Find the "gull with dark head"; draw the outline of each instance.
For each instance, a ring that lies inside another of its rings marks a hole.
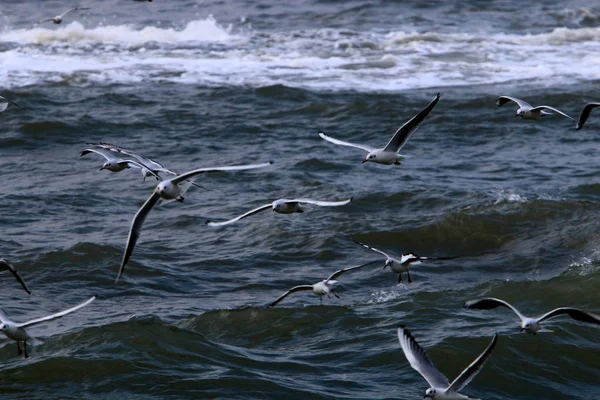
[[[284,214],[301,213],[305,212],[301,204],[312,204],[320,206],[341,206],[349,204],[352,200],[352,198],[341,201],[323,201],[301,198],[299,199],[278,199],[271,203],[260,206],[230,220],[219,222],[207,221],[207,225],[212,226],[221,226],[233,223],[247,217],[268,209],[271,208],[273,212]]]
[[[20,276],[14,267],[4,259],[0,259],[0,269],[2,269],[10,271],[11,273],[26,292],[31,296],[31,292],[24,281]]]
[[[430,360],[425,352],[416,341],[413,337],[410,331],[401,325],[397,331],[399,342],[404,353],[412,368],[421,374],[431,387],[426,390],[424,397],[436,400],[478,400],[459,393],[478,374],[489,357],[497,342],[497,335],[494,335],[490,343],[484,351],[465,369],[461,373],[451,384],[448,378],[437,369]]]
[[[179,185],[184,181],[188,180],[199,174],[223,171],[237,171],[261,168],[271,165],[271,161],[267,163],[246,165],[204,168],[193,170],[177,176],[171,179],[167,179],[160,182],[152,194],[141,207],[135,215],[131,225],[124,255],[122,261],[115,283],[117,283],[132,253],[141,231],[142,226],[148,214],[161,198],[165,200],[176,200],[183,203],[182,189]]]
[[[89,304],[95,300],[95,295],[86,301],[78,305],[68,309],[48,316],[35,319],[22,323],[17,323],[10,320],[4,312],[0,311],[0,329],[8,338],[17,341],[18,356],[24,353],[24,358],[28,358],[27,345],[27,341],[34,340],[25,329],[32,326],[59,318],[69,314]],[[23,350],[21,349],[20,342],[23,342]]]
[[[402,283],[402,273],[406,271],[408,283],[412,282],[409,271],[411,266],[419,264],[426,260],[449,260],[457,258],[457,256],[453,257],[422,257],[413,252],[402,254],[400,259],[395,258],[383,251],[370,246],[353,239],[354,242],[366,248],[376,252],[386,257],[385,263],[383,268],[390,267],[390,270],[398,274],[398,283]]]
[[[362,149],[368,153],[363,162],[371,162],[388,165],[400,165],[403,158],[398,153],[408,140],[411,135],[419,126],[436,105],[441,95],[438,93],[428,106],[412,118],[397,130],[388,143],[384,148],[377,149],[369,146],[342,141],[331,137],[322,132],[318,133],[321,138],[335,144]]]
[[[592,109],[593,109],[600,106],[600,103],[592,102],[585,105],[580,114],[578,121],[576,125],[576,130],[580,130],[582,128],[589,117],[591,113]]]
[[[521,117],[522,119],[535,120],[540,120],[543,116],[552,115],[556,113],[573,120],[573,118],[561,111],[553,107],[543,105],[541,106],[534,107],[525,101],[514,97],[504,96],[499,96],[496,102],[496,106],[501,106],[511,101],[516,103],[519,107],[516,113],[516,117]],[[549,110],[553,112],[545,111]]]
[[[333,288],[339,281],[334,280],[345,272],[358,269],[366,266],[378,261],[373,261],[368,263],[357,266],[347,268],[336,271],[324,280],[311,285],[302,285],[296,286],[286,292],[270,304],[269,307],[275,306],[290,294],[300,291],[312,291],[315,295],[319,296],[320,302],[322,305],[322,296],[330,297],[329,293],[332,293],[335,297],[340,298],[335,292]]]
[[[100,169],[100,171],[104,170],[108,170],[112,172],[119,172],[131,168],[137,168],[142,170],[144,175],[148,174],[154,176],[157,180],[161,180],[159,175],[151,170],[151,168],[143,164],[139,160],[135,160],[131,157],[125,158],[116,157],[114,152],[100,148],[89,148],[81,151],[80,156],[83,156],[90,153],[94,153],[103,156],[106,160]]]
[[[11,104],[21,109],[23,108],[16,103],[2,96],[0,96],[0,113],[4,112],[8,107],[10,103]]]
[[[564,307],[555,309],[539,317],[535,318],[526,317],[522,314],[513,306],[507,302],[496,298],[480,298],[482,299],[470,300],[465,302],[463,307],[473,309],[493,309],[499,307],[505,307],[511,310],[520,318],[521,322],[520,330],[531,334],[535,334],[542,329],[541,322],[565,314],[576,320],[596,324],[600,324],[600,316],[596,315],[574,308],[570,308]]]
[[[63,13],[52,18],[49,18],[43,19],[37,22],[38,24],[44,22],[48,21],[52,21],[55,24],[61,24],[63,19],[65,15],[73,11],[80,10],[87,10],[91,8],[87,7],[75,7],[68,10]]]

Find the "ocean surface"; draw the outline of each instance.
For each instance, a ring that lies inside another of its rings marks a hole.
[[[486,295],[506,299],[527,315],[540,315],[556,307],[569,305],[600,314],[600,111],[593,112],[584,129],[575,132],[573,121],[557,115],[533,122],[515,118],[516,105],[495,106],[497,96],[506,95],[556,107],[576,118],[586,102],[600,101],[600,4],[587,1],[348,1],[300,0],[293,2],[203,0],[106,1],[4,0],[0,2],[0,94],[18,103],[0,115],[0,255],[13,263],[34,293],[28,297],[8,272],[0,273],[4,311],[18,323],[62,310],[96,295],[96,302],[68,316],[27,330],[42,342],[30,347],[30,359],[19,358],[14,340],[0,340],[0,399],[419,399],[429,384],[408,364],[395,333],[399,323],[409,328],[435,364],[452,381],[486,346],[495,332],[501,338],[481,373],[462,392],[484,399],[600,399],[600,327],[562,317],[544,323],[553,333],[520,334],[517,317],[509,310],[465,310],[462,303]],[[97,155],[78,156],[88,143],[99,140],[135,150],[178,172],[216,166],[275,161],[268,169],[200,175],[181,203],[166,203],[152,210],[120,283],[114,283],[133,216],[157,185],[133,169],[117,173],[99,170],[105,160]],[[402,150],[407,156],[400,167],[362,163],[364,151],[324,142],[317,131],[347,141],[383,147],[397,128],[426,106],[440,92],[440,102]],[[224,220],[282,197],[327,200],[354,199],[348,207],[309,207],[304,214],[281,215],[268,211],[218,229],[205,224],[207,220]],[[412,283],[398,283],[379,255],[352,242],[352,238],[396,255],[411,251],[423,256],[459,258],[422,263],[411,270]],[[294,293],[271,309],[267,305],[293,286],[318,282],[339,269],[380,259],[380,263],[341,275],[336,297],[321,299],[308,292]],[[77,5],[91,8],[67,13],[62,24],[34,23]]]

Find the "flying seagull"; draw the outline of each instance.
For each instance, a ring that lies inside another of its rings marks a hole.
[[[384,251],[377,249],[353,239],[354,242],[366,248],[383,255],[386,259],[383,268],[389,267],[393,272],[398,274],[398,283],[402,283],[402,273],[406,271],[408,283],[412,282],[409,271],[410,267],[413,265],[421,264],[424,260],[451,260],[459,257],[423,257],[411,252],[403,254],[400,259],[394,258]]]
[[[122,261],[115,283],[117,283],[124,270],[126,264],[132,253],[141,231],[142,226],[148,214],[161,198],[167,200],[175,200],[183,202],[182,189],[179,184],[199,174],[220,171],[235,171],[262,168],[271,165],[271,161],[267,163],[246,165],[204,168],[193,170],[177,176],[171,179],[164,180],[159,183],[152,194],[141,207],[135,215],[131,225],[124,255]]]
[[[90,153],[94,153],[103,156],[106,160],[106,161],[99,170],[108,170],[114,172],[119,172],[131,168],[138,168],[143,170],[145,175],[147,174],[155,176],[157,180],[161,180],[160,176],[138,160],[131,159],[133,157],[123,158],[116,157],[114,152],[100,148],[89,148],[82,151],[81,150],[80,157]]]
[[[423,350],[413,337],[410,331],[401,325],[398,328],[397,332],[400,344],[403,351],[412,368],[421,374],[425,380],[429,383],[430,387],[426,390],[424,398],[444,400],[474,400],[463,394],[459,393],[480,371],[490,355],[497,342],[497,335],[494,335],[490,343],[484,351],[466,368],[461,373],[451,384],[448,380],[447,377],[436,368]]]
[[[312,291],[315,295],[319,296],[320,302],[322,305],[322,296],[326,295],[330,298],[329,292],[333,293],[335,297],[340,298],[333,289],[333,286],[339,282],[333,279],[335,279],[347,271],[358,269],[378,261],[373,261],[368,263],[339,270],[330,275],[327,279],[316,283],[312,285],[301,285],[294,287],[286,292],[270,304],[269,307],[274,306],[280,302],[286,297],[291,294],[300,291]]]
[[[273,212],[284,214],[303,213],[304,209],[301,204],[312,204],[322,206],[341,206],[349,204],[353,198],[341,201],[322,201],[300,198],[302,199],[283,199],[275,200],[274,202],[260,206],[232,219],[226,221],[220,222],[207,221],[207,225],[212,226],[221,226],[233,223],[247,217],[268,209],[271,208]]]
[[[556,113],[573,120],[573,118],[561,111],[555,108],[548,106],[543,105],[541,106],[533,107],[525,101],[514,97],[504,96],[499,96],[496,102],[496,106],[501,106],[511,101],[516,103],[519,107],[516,113],[516,117],[520,117],[523,119],[538,120],[544,116],[549,115],[553,115],[553,113]],[[549,110],[553,112],[545,111]]]
[[[87,10],[91,8],[87,7],[76,7],[71,9],[70,9],[59,15],[52,18],[48,18],[38,21],[38,24],[44,22],[48,21],[52,21],[55,24],[61,24],[64,16],[69,13],[73,11],[80,10]]]
[[[17,341],[18,356],[24,353],[24,358],[28,358],[27,345],[27,340],[35,340],[27,332],[25,328],[36,325],[40,323],[53,320],[62,317],[75,311],[89,304],[96,299],[94,295],[90,299],[76,306],[60,312],[44,317],[35,319],[22,323],[17,323],[10,320],[4,312],[0,311],[0,329],[8,338]],[[20,342],[23,342],[23,351],[20,346]]]
[[[8,107],[10,103],[11,104],[21,109],[24,109],[16,103],[2,96],[0,96],[0,113],[4,112]]]
[[[593,109],[600,106],[600,103],[592,102],[587,104],[586,104],[582,110],[577,123],[576,126],[576,130],[580,130],[583,126],[589,117],[592,110]]]
[[[533,318],[527,317],[520,313],[517,309],[507,302],[496,298],[483,298],[464,302],[464,308],[480,309],[493,309],[499,307],[505,307],[510,309],[521,319],[521,326],[520,330],[531,334],[535,334],[542,329],[541,322],[554,317],[565,314],[576,320],[596,324],[600,324],[600,316],[596,315],[577,309],[564,307],[555,309],[537,318]]]
[[[322,132],[318,133],[321,138],[332,143],[340,145],[358,148],[368,152],[366,157],[362,162],[374,162],[379,164],[392,165],[390,164],[400,165],[403,157],[397,153],[406,143],[411,135],[419,126],[436,105],[441,95],[438,93],[428,106],[412,118],[397,130],[388,143],[384,148],[378,149],[365,145],[351,143],[339,140],[331,137]]]
[[[30,296],[31,292],[24,281],[20,276],[14,267],[4,259],[0,259],[0,268],[6,270],[10,271],[11,273],[23,288]]]

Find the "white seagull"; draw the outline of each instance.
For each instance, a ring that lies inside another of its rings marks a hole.
[[[17,323],[10,320],[4,312],[0,311],[0,329],[8,338],[16,341],[17,345],[18,355],[21,355],[24,351],[24,357],[28,359],[27,344],[27,340],[35,340],[27,332],[25,328],[62,317],[75,311],[89,304],[96,299],[94,295],[90,299],[76,306],[60,312],[44,317],[35,319],[22,323]],[[20,342],[23,342],[23,352],[20,346]]]
[[[117,283],[124,270],[125,266],[131,255],[140,234],[142,226],[148,214],[160,199],[171,200],[175,200],[183,202],[182,189],[179,184],[199,174],[222,171],[235,171],[262,168],[273,164],[269,161],[268,163],[245,165],[204,168],[193,170],[177,176],[171,179],[164,180],[159,183],[154,191],[134,216],[130,229],[125,252],[122,261],[115,283]]]
[[[384,148],[378,149],[369,146],[342,141],[331,137],[322,132],[318,133],[321,138],[332,143],[340,145],[358,148],[368,152],[366,157],[362,162],[374,162],[379,164],[392,165],[400,165],[403,157],[397,153],[405,144],[411,135],[419,126],[436,105],[441,95],[438,93],[428,106],[412,118],[397,130],[388,143]]]
[[[31,292],[24,281],[20,276],[14,267],[4,259],[0,259],[0,268],[6,270],[10,271],[11,273],[29,295],[31,295]]]
[[[48,21],[52,21],[54,24],[58,24],[62,23],[63,17],[67,14],[73,11],[80,10],[86,10],[91,9],[88,7],[75,7],[73,8],[68,10],[63,13],[52,18],[48,18],[38,21],[38,24],[44,22]]]
[[[431,387],[426,390],[424,398],[444,400],[474,400],[463,394],[459,393],[480,371],[490,355],[496,344],[498,335],[494,335],[490,343],[484,351],[465,369],[461,373],[452,383],[434,366],[424,351],[412,336],[410,331],[403,326],[399,326],[397,332],[400,344],[403,351],[412,368],[421,374]]]
[[[144,176],[149,175],[155,176],[157,180],[161,180],[160,176],[148,167],[137,160],[133,160],[131,157],[127,158],[120,158],[116,157],[114,152],[100,148],[89,148],[81,151],[80,156],[83,156],[90,153],[94,153],[103,156],[106,160],[106,161],[99,170],[108,170],[112,172],[119,172],[131,168],[137,168],[142,170]]]
[[[402,273],[406,271],[408,283],[412,282],[409,271],[410,267],[413,265],[421,264],[425,260],[449,260],[457,258],[457,256],[453,257],[422,257],[413,252],[402,254],[401,258],[399,259],[393,257],[384,251],[377,249],[353,239],[354,242],[366,248],[383,255],[386,259],[383,268],[389,267],[393,272],[398,274],[398,283],[402,283]]]
[[[271,208],[273,212],[284,214],[303,213],[304,209],[301,205],[302,203],[307,204],[312,204],[320,206],[341,206],[349,204],[352,200],[352,198],[341,201],[320,201],[308,199],[304,199],[278,199],[271,203],[263,205],[234,218],[226,221],[220,222],[207,221],[207,225],[212,226],[221,226],[233,223],[247,217],[268,209]]]
[[[505,104],[510,101],[515,102],[519,107],[516,113],[516,117],[520,117],[523,119],[538,120],[547,115],[553,115],[553,113],[556,113],[573,120],[573,118],[561,111],[555,108],[545,105],[534,107],[525,101],[514,97],[504,96],[499,96],[496,102],[496,106],[501,106]],[[553,112],[550,112],[544,110],[549,110]]]
[[[600,103],[592,102],[587,104],[586,104],[582,110],[577,123],[576,126],[576,130],[580,130],[583,126],[589,117],[592,110],[593,109],[600,106]]]
[[[21,109],[23,108],[16,103],[2,96],[0,96],[0,113],[4,112],[8,107],[10,103],[11,104]]]
[[[335,297],[339,298],[332,287],[338,283],[335,279],[345,272],[348,271],[358,269],[378,261],[373,261],[368,263],[339,270],[330,275],[327,279],[316,283],[312,285],[301,285],[294,287],[286,292],[270,304],[269,307],[274,306],[280,302],[286,297],[291,294],[300,291],[312,291],[315,295],[319,296],[320,302],[322,305],[322,296],[326,295],[330,299],[329,293],[333,293]]]
[[[565,314],[576,320],[596,324],[600,324],[600,316],[596,315],[577,309],[564,307],[555,309],[537,318],[533,318],[527,317],[522,314],[514,307],[507,302],[496,298],[483,298],[464,302],[464,308],[480,309],[493,309],[499,307],[505,307],[510,309],[521,319],[521,326],[520,330],[531,334],[535,334],[542,329],[541,322],[554,317]]]

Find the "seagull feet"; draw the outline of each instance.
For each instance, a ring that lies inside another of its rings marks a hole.
[[[401,162],[397,161],[396,162],[395,160],[394,165],[401,165]]]
[[[336,292],[332,290],[332,292],[335,296],[336,298],[340,299],[340,298],[339,294],[338,296]]]
[[[412,283],[411,276],[410,278],[410,274],[407,270],[407,276],[408,280],[407,278],[409,284]]]
[[[397,279],[398,284],[402,283],[402,273],[399,273],[398,276],[398,281]]]
[[[29,356],[27,350],[27,345],[25,341],[23,342],[24,344],[24,353],[25,359],[29,358]]]
[[[176,201],[183,203],[184,201],[184,197],[182,196],[180,196],[176,198]]]
[[[17,346],[18,354],[20,357],[23,353],[21,348],[20,345],[19,341],[17,341]]]

